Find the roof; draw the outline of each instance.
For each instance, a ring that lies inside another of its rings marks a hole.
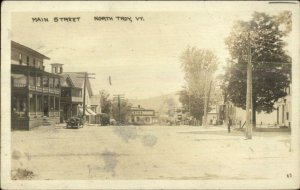
[[[212,109],[209,113],[208,111],[208,114],[217,114],[217,110],[216,109]]]
[[[26,65],[18,65],[12,64],[11,67],[11,71],[15,73],[17,72],[19,73],[23,73],[27,72],[27,69],[29,69],[29,71],[34,71],[41,74],[50,76],[55,77],[63,77],[61,76],[60,75],[48,72],[34,67]]]
[[[78,73],[74,72],[65,72],[60,75],[63,77],[62,86],[65,86],[64,82],[65,83],[70,82],[70,85],[73,87],[79,88],[83,88],[84,84],[84,78],[77,78],[81,76]],[[92,96],[93,94],[90,82],[88,78],[87,79],[87,84],[86,82],[87,88],[88,92],[89,90],[89,95]]]
[[[131,109],[129,110],[134,111],[156,111],[153,109],[147,109],[140,107],[131,107]]]
[[[59,66],[64,64],[59,63],[52,63],[50,64],[54,66],[59,65]]]
[[[18,43],[14,41],[11,41],[11,47],[18,48],[16,49],[21,49],[26,52],[30,54],[34,55],[40,58],[49,60],[50,58],[32,49],[28,47]]]

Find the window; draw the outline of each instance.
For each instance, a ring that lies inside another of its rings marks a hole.
[[[35,62],[35,58],[33,58],[33,64],[34,68],[36,63]]]
[[[13,96],[12,99],[12,117],[24,117],[26,116],[27,106],[27,100],[25,96]]]
[[[29,60],[30,60],[28,55],[26,58],[26,64],[29,65]]]
[[[70,97],[70,90],[68,89],[62,89],[61,92],[61,97]]]
[[[41,87],[41,77],[37,76],[39,77],[36,77],[36,86]]]
[[[62,73],[63,72],[63,68],[61,66],[60,68],[60,72],[58,73]]]
[[[54,87],[53,84],[54,86],[53,82],[53,78],[49,78],[49,87],[52,88]]]
[[[27,77],[23,74],[13,74],[12,76],[13,86],[16,87],[23,87],[27,86]]]
[[[36,109],[36,103],[35,99],[36,97],[35,98],[36,94],[30,94],[30,113],[35,113]]]
[[[31,76],[29,76],[29,85],[34,86],[35,86],[35,77]]]
[[[57,73],[57,67],[53,68],[55,69],[55,72],[53,73]]]
[[[55,111],[59,111],[59,97],[55,97]]]
[[[22,54],[20,52],[19,57],[19,64],[22,64]]]
[[[289,112],[286,112],[286,119],[289,120]]]
[[[54,88],[59,88],[59,79],[55,78],[54,79]]]
[[[43,77],[43,87],[48,87],[49,83],[48,85],[48,77]]]

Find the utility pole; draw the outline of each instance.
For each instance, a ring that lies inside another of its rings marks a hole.
[[[205,85],[204,88],[204,117],[203,126],[206,127],[207,125],[207,115],[209,103],[211,87],[212,83],[212,80],[210,75],[209,68],[206,69],[204,84]]]
[[[253,112],[252,107],[252,71],[251,54],[251,48],[250,31],[248,34],[248,41],[249,45],[248,50],[248,56],[247,73],[247,87],[246,104],[246,139],[252,139],[252,110]]]
[[[85,123],[85,116],[86,100],[86,87],[87,79],[95,79],[95,77],[91,77],[88,75],[95,75],[95,73],[80,72],[76,74],[82,74],[85,76],[77,77],[78,78],[84,78],[84,87],[83,102],[83,117]]]
[[[124,99],[124,95],[120,94],[116,94],[118,95],[114,95],[113,97],[115,101],[117,98],[118,104],[118,110],[119,122],[119,126],[121,123],[121,99]]]
[[[189,115],[191,118],[191,96],[190,98],[191,94],[189,89],[188,93],[189,99]]]

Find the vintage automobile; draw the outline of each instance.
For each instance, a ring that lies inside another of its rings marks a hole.
[[[71,117],[67,122],[67,124],[66,128],[74,128],[79,129],[77,128],[82,128],[84,123],[83,118],[77,116],[73,116],[75,117]]]

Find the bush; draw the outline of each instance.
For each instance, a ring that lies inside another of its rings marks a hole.
[[[104,113],[103,112],[100,116],[100,122],[102,126],[105,126],[110,124],[110,118],[108,114]]]

